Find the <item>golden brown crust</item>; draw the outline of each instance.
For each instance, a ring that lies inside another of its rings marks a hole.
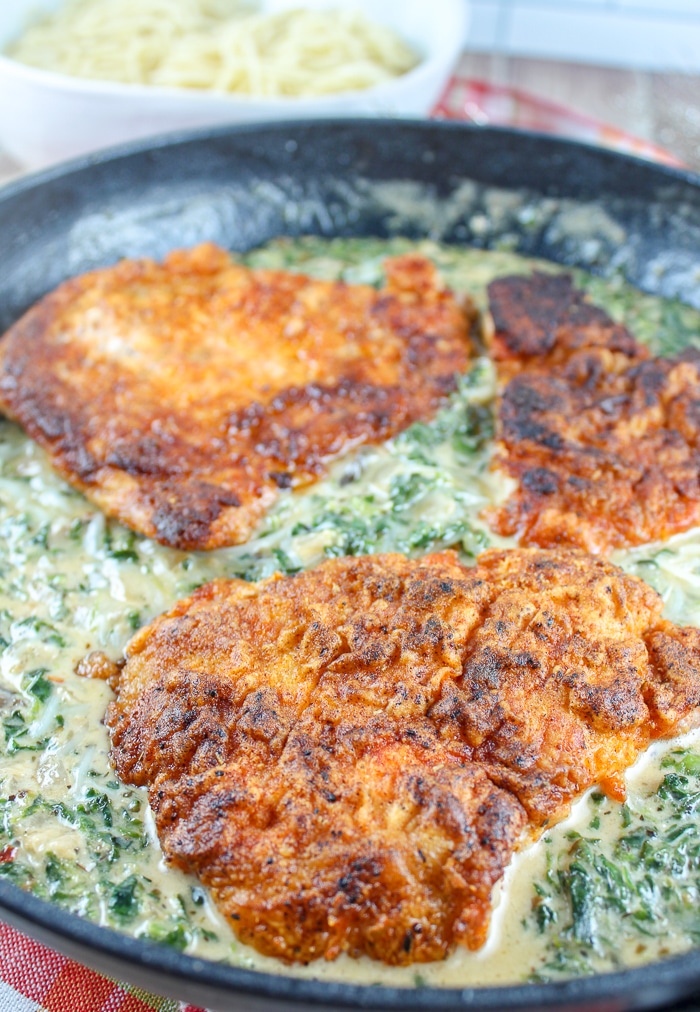
[[[55,467],[103,509],[146,535],[180,548],[212,548],[244,541],[281,488],[304,483],[322,474],[327,461],[359,443],[384,440],[417,419],[430,416],[454,385],[454,375],[466,368],[469,354],[466,313],[439,283],[433,266],[424,257],[408,255],[386,261],[386,288],[317,281],[284,271],[248,270],[212,244],[170,254],[162,266],[149,260],[129,261],[67,281],[26,314],[6,335],[0,347],[0,406],[47,450]]]
[[[519,845],[565,815],[573,799],[596,782],[615,783],[653,737],[696,722],[700,690],[700,634],[661,620],[661,599],[639,580],[583,553],[526,549],[484,554],[470,570],[448,552],[413,561],[397,555],[332,560],[312,572],[250,584],[239,581],[211,583],[139,632],[129,645],[116,700],[108,711],[114,765],[122,780],[148,786],[163,850],[172,862],[201,876],[241,939],[269,955],[304,961],[345,951],[399,964],[443,958],[456,943],[479,948],[488,930],[491,890]]]
[[[117,662],[113,661],[102,651],[92,651],[81,659],[75,667],[76,674],[83,677],[106,681],[115,692],[119,683],[121,669],[124,661]]]
[[[574,288],[571,276],[564,274],[548,274],[536,271],[529,275],[517,275],[496,279],[488,285],[489,306],[493,321],[494,333],[492,352],[495,359],[504,364],[523,365],[528,361],[538,367],[551,367],[579,349],[600,346],[621,354],[643,357],[647,354],[624,326],[615,323],[604,310],[590,303],[584,293]]]
[[[500,407],[501,452],[496,461],[519,485],[503,506],[489,512],[490,521],[500,534],[517,536],[521,543],[546,547],[575,546],[605,555],[618,548],[667,538],[700,522],[700,368],[693,352],[670,359],[653,358],[601,310],[588,304],[567,278],[535,275],[531,277],[505,278],[489,286],[496,329],[493,348],[503,378],[507,380]]]

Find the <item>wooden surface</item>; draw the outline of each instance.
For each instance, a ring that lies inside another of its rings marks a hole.
[[[496,83],[513,85],[568,106],[664,147],[693,169],[700,171],[700,76],[652,73],[554,61],[481,54],[465,54],[458,68],[460,73]],[[23,167],[2,152],[2,140],[0,136],[0,183],[21,174]]]
[[[458,70],[466,76],[518,87],[568,106],[665,148],[690,167],[700,172],[700,77],[693,75],[652,73],[579,64],[482,54],[465,54]]]
[[[1,146],[0,148],[0,183],[6,182],[15,177],[23,171],[23,167],[3,152]],[[0,136],[0,145],[3,140]]]

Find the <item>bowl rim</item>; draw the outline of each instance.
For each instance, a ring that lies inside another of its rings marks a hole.
[[[205,105],[213,100],[224,101],[234,107],[247,108],[255,107],[289,109],[307,107],[311,110],[339,102],[346,103],[353,100],[390,98],[411,86],[418,85],[437,70],[444,69],[446,80],[464,46],[470,19],[470,11],[467,0],[432,0],[432,6],[441,5],[452,16],[453,26],[449,39],[422,58],[414,68],[399,76],[364,89],[352,89],[321,95],[297,96],[257,96],[219,90],[120,82],[97,78],[79,77],[37,67],[15,59],[0,48],[0,76],[4,74],[43,88],[65,93],[105,96],[127,100],[141,100],[148,98],[164,100],[193,101]]]

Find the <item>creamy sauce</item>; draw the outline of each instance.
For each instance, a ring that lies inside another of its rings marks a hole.
[[[594,792],[577,803],[569,819],[514,859],[496,896],[490,940],[478,954],[459,950],[443,963],[393,969],[363,958],[289,968],[240,944],[195,880],[165,865],[144,791],[119,784],[108,763],[108,738],[101,720],[111,692],[104,683],[78,678],[73,669],[91,649],[118,658],[133,631],[205,581],[225,575],[256,579],[276,571],[294,572],[334,555],[396,550],[416,555],[454,545],[467,562],[489,545],[510,543],[491,534],[479,517],[485,505],[504,499],[509,483],[490,469],[495,379],[491,363],[481,358],[461,381],[457,392],[431,423],[416,425],[384,446],[365,448],[335,465],[325,480],[302,492],[284,494],[248,545],[209,553],[184,553],[164,548],[108,520],[53,473],[42,452],[11,423],[0,423],[0,688],[0,712],[5,730],[0,745],[0,873],[30,890],[96,922],[176,946],[197,956],[298,976],[369,983],[457,985],[499,983],[609,969],[683,951],[700,939],[688,917],[671,924],[660,905],[658,930],[639,932],[643,921],[608,911],[604,895],[593,912],[572,907],[570,887],[585,840],[594,838],[593,855],[614,854],[624,834],[641,821],[670,834],[685,801],[657,799],[665,776],[664,755],[680,746],[700,755],[700,736],[655,746],[628,775],[629,797],[625,809]],[[314,275],[374,283],[381,279],[381,258],[411,246],[406,240],[347,240],[330,243],[313,239],[278,243],[246,257],[254,265],[296,267]],[[700,625],[700,531],[691,531],[664,544],[617,554],[616,563],[644,578],[662,594],[670,619]],[[690,308],[640,295],[619,280],[605,282],[577,272],[577,280],[655,349],[667,351],[697,339],[700,315]],[[421,242],[454,289],[470,293],[483,308],[486,284],[495,276],[527,269],[531,264],[511,254],[451,249]],[[602,923],[614,923],[614,945],[599,935],[581,939],[586,924]],[[687,816],[689,831],[700,837],[694,818]]]

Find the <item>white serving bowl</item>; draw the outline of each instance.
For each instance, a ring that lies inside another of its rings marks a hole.
[[[262,9],[275,10],[292,7],[337,8],[344,5],[363,12],[367,17],[396,31],[422,56],[421,62],[412,72],[372,88],[316,98],[258,98],[176,88],[130,85],[85,79],[39,70],[0,55],[0,146],[28,166],[37,167],[131,139],[181,129],[238,122],[294,118],[375,115],[426,116],[435,103],[464,44],[468,25],[468,0],[304,0],[267,0]],[[0,53],[15,39],[36,11],[54,11],[61,5],[61,0],[0,0]]]

